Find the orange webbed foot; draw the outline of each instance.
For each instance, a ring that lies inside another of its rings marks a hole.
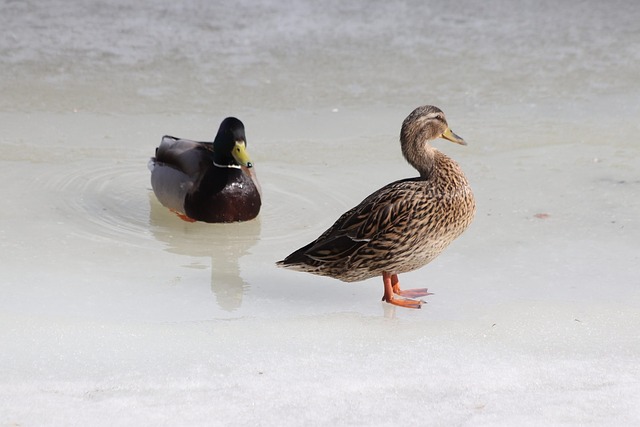
[[[383,297],[383,301],[384,301],[390,304],[402,307],[416,309],[420,309],[424,301],[420,300],[400,298],[393,298],[395,297],[387,298]]]
[[[385,291],[382,300],[394,305],[409,308],[419,309],[425,301],[412,299],[412,298],[431,295],[426,288],[414,289],[403,291],[400,289],[397,275],[383,272],[382,276],[383,276],[384,287]],[[395,295],[400,296],[404,298],[396,298]]]
[[[394,287],[393,292],[397,295],[409,298],[416,298],[430,295],[434,294],[429,292],[427,288],[421,288],[402,290],[398,287]]]
[[[171,210],[173,212],[181,219],[184,221],[192,223],[197,221],[196,220],[187,216],[187,215],[177,211]]]

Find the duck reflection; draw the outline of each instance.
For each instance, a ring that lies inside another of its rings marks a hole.
[[[243,280],[240,273],[239,260],[243,255],[247,254],[249,249],[257,243],[260,233],[260,219],[239,223],[217,224],[209,224],[201,222],[188,223],[178,219],[175,215],[158,203],[151,191],[149,195],[150,213],[150,229],[156,239],[168,245],[166,250],[172,253],[194,257],[211,257],[211,288],[221,309],[228,311],[236,310],[241,306],[244,295],[250,287],[248,283]]]

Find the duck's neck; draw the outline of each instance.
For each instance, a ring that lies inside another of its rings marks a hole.
[[[407,162],[419,172],[422,178],[427,178],[431,176],[434,168],[436,166],[436,162],[435,158],[438,153],[439,152],[426,141],[420,144],[402,144],[402,152]]]
[[[214,144],[214,150],[210,153],[210,157],[214,165],[219,168],[240,168],[240,167],[235,160],[230,154],[221,154],[224,152],[219,146],[217,150]]]
[[[241,166],[236,164],[223,164],[217,163],[215,159],[213,161],[213,165],[218,168],[228,168],[241,169]]]

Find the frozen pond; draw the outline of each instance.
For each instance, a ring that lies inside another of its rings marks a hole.
[[[632,425],[640,423],[640,266],[640,85],[640,7],[632,1],[537,2],[515,8],[508,1],[414,2],[230,2],[214,6],[204,1],[105,2],[105,1],[1,2],[0,75],[0,173],[3,208],[0,212],[0,425]],[[381,302],[382,279],[351,284],[276,268],[274,263],[321,233],[342,213],[383,184],[416,174],[401,157],[398,140],[401,121],[414,107],[429,103],[443,108],[452,129],[468,141],[466,148],[440,140],[434,144],[460,163],[477,194],[478,214],[469,230],[429,266],[400,277],[406,287],[428,287],[433,294],[421,311],[395,308]],[[164,134],[211,141],[222,118],[237,115],[246,125],[248,146],[264,191],[263,210],[254,222],[222,225],[182,222],[158,203],[151,190],[146,162]]]

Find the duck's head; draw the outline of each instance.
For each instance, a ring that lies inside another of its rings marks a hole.
[[[402,125],[400,138],[402,153],[407,161],[424,175],[427,174],[431,166],[432,159],[429,154],[429,147],[428,142],[439,138],[443,138],[462,145],[467,145],[463,138],[455,134],[449,127],[444,114],[439,108],[431,105],[426,105],[417,108],[405,119]]]
[[[408,142],[412,141],[423,142],[434,140],[438,138],[443,138],[462,145],[466,145],[464,139],[454,133],[449,127],[444,114],[439,108],[431,105],[426,105],[417,108],[405,119],[402,125],[401,138],[401,142]]]
[[[247,145],[244,126],[240,120],[234,117],[228,117],[221,123],[213,144],[213,154],[215,162],[221,165],[235,165],[244,166],[250,168],[253,166],[247,151],[246,146]]]

